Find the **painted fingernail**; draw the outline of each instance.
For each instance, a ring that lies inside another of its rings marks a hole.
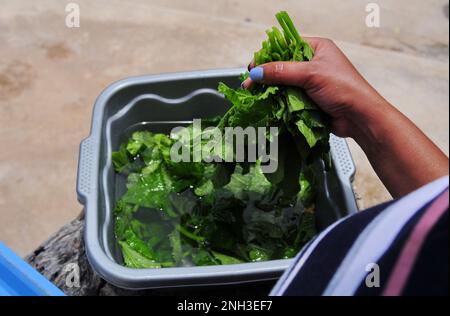
[[[263,78],[263,68],[258,66],[259,67],[252,68],[249,73],[250,77],[253,81],[261,81]]]

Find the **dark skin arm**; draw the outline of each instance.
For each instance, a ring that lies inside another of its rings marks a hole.
[[[331,116],[333,133],[342,137],[352,137],[359,144],[366,154],[374,169],[393,197],[400,197],[436,179],[449,173],[449,164],[448,157],[411,121],[380,95],[361,75],[336,45],[331,40],[320,38],[305,38],[315,50],[315,55],[312,61],[306,62],[276,62],[260,65],[263,69],[263,83],[278,85],[288,85],[302,87],[320,108]],[[247,88],[253,80],[249,79],[242,85]],[[255,65],[250,64],[250,70]]]

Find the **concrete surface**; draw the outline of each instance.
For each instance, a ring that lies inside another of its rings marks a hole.
[[[189,70],[242,66],[247,63],[265,35],[264,30],[276,24],[274,14],[281,9],[287,9],[302,33],[329,37],[335,40],[372,84],[389,100],[404,112],[448,154],[449,74],[449,46],[448,1],[438,0],[427,1],[407,0],[376,1],[381,7],[381,28],[367,28],[364,22],[366,1],[306,0],[236,1],[232,0],[194,1],[183,0],[123,1],[114,0],[76,1],[81,7],[81,28],[67,28],[64,23],[66,1],[48,0],[33,1],[17,0],[0,0],[0,239],[22,255],[26,254],[62,225],[75,217],[81,211],[74,192],[79,141],[89,134],[91,109],[96,97],[109,83],[127,76]],[[360,206],[367,207],[389,199],[389,195],[370,167],[364,155],[354,142],[349,141],[358,169],[355,180]]]

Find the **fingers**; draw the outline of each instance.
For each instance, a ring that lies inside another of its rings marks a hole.
[[[303,37],[303,39],[307,41],[314,50],[316,50],[320,44],[330,40],[325,38],[317,37]],[[253,58],[250,63],[247,65],[247,69],[250,71],[251,69],[255,67],[255,62]]]
[[[254,59],[247,66],[250,73],[250,78],[243,82],[241,86],[246,89],[250,86],[252,82],[260,82],[268,84],[279,84],[303,86],[306,81],[311,75],[311,71],[310,62],[272,62],[256,67]],[[315,51],[316,51],[331,40],[325,38],[315,37],[303,37],[305,41],[307,41]]]
[[[255,67],[255,62],[253,58],[252,60],[248,65],[247,67],[249,71],[253,68]]]
[[[241,83],[241,87],[244,89],[246,89],[254,82],[249,78],[247,78],[246,80]]]
[[[325,41],[327,41],[327,39],[318,37],[303,37],[304,40],[309,43],[311,47],[315,50],[319,47],[319,45]]]
[[[255,67],[250,70],[250,78],[252,81],[259,82],[266,84],[277,85],[289,85],[302,87],[311,76],[312,72],[311,62],[272,62]]]

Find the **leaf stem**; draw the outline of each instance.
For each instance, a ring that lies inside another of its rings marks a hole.
[[[206,239],[204,237],[195,235],[189,231],[179,224],[178,223],[175,227],[181,234],[190,239],[198,242],[202,242]]]

